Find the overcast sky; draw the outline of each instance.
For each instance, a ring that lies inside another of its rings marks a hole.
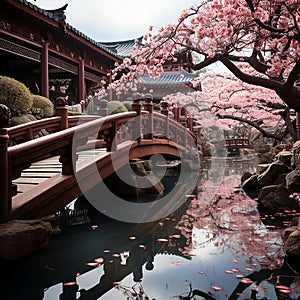
[[[175,22],[183,9],[188,8],[197,2],[197,0],[70,0],[28,0],[39,7],[45,9],[56,9],[68,3],[66,10],[66,22],[96,41],[117,41],[130,39],[139,37],[145,34],[148,30],[149,25],[160,27],[169,23]]]

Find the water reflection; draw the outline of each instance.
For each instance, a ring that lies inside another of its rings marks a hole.
[[[112,220],[104,216],[90,224],[67,228],[64,233],[53,238],[48,248],[28,260],[16,263],[2,264],[1,281],[1,299],[102,299],[106,300],[129,299],[240,299],[298,299],[300,292],[299,276],[286,259],[282,249],[282,232],[278,230],[269,230],[261,221],[256,208],[256,202],[245,195],[239,187],[240,174],[245,171],[253,172],[254,164],[250,162],[238,162],[220,160],[211,168],[211,160],[204,168],[199,190],[197,195],[189,195],[184,205],[170,216],[162,220],[144,224],[130,224]],[[221,166],[225,166],[224,176],[219,176]]]

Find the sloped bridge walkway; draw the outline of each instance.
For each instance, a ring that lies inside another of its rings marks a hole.
[[[59,105],[56,109],[57,116],[9,128],[1,126],[0,135],[0,221],[41,217],[58,212],[77,197],[92,188],[101,180],[114,173],[116,168],[122,168],[129,160],[157,154],[163,154],[181,158],[181,151],[186,151],[195,148],[197,135],[193,133],[191,122],[189,127],[168,117],[168,109],[162,108],[161,113],[153,112],[151,105],[149,110],[141,110],[141,106],[137,100],[132,112],[121,113],[107,116],[85,116],[67,117],[67,106]],[[48,134],[42,137],[34,138],[41,130],[46,130]],[[10,146],[11,141],[17,141],[15,145]]]

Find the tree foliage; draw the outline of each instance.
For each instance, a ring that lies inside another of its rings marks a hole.
[[[197,4],[183,11],[179,17],[177,23],[167,25],[159,29],[157,33],[153,33],[153,28],[149,27],[149,32],[144,37],[145,45],[141,46],[137,43],[132,54],[131,58],[125,58],[122,64],[116,65],[111,78],[116,79],[119,72],[127,68],[129,72],[113,83],[112,87],[119,85],[129,88],[138,75],[147,74],[158,76],[163,72],[164,63],[176,61],[175,53],[183,48],[187,49],[189,61],[188,65],[195,70],[200,70],[219,61],[238,78],[247,83],[272,90],[291,108],[300,113],[300,90],[298,85],[300,66],[300,8],[298,0],[198,0]],[[195,62],[192,57],[193,52],[201,55],[203,60]]]
[[[295,129],[292,123],[294,117],[291,117],[289,109],[285,103],[277,96],[275,92],[261,87],[248,84],[238,79],[230,74],[210,74],[202,78],[202,91],[190,92],[186,94],[179,93],[168,95],[163,98],[172,106],[178,106],[185,107],[189,113],[196,117],[202,127],[211,126],[215,119],[208,116],[206,112],[220,119],[219,125],[225,129],[232,128],[238,123],[242,123],[258,130],[266,137],[282,140],[289,132],[295,140]]]

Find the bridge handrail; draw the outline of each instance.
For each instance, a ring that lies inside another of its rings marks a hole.
[[[117,151],[118,138],[115,138],[119,128],[125,123],[133,120],[133,123],[128,123],[131,131],[138,130],[140,134],[138,140],[150,137],[143,136],[143,125],[151,125],[152,138],[158,137],[155,126],[163,128],[163,132],[159,133],[161,138],[169,139],[186,149],[194,148],[195,142],[197,138],[191,131],[186,129],[183,125],[165,115],[154,112],[153,114],[143,111],[132,111],[102,117],[96,116],[79,116],[68,118],[69,117],[58,116],[22,125],[12,128],[0,128],[0,216],[0,220],[4,220],[9,216],[12,206],[12,197],[17,194],[16,187],[11,182],[20,177],[22,171],[30,167],[33,162],[51,156],[59,156],[62,164],[62,175],[74,175],[73,157],[76,150],[73,146],[73,140],[76,133],[76,146],[84,145],[91,136],[94,139],[103,138],[108,151]],[[13,136],[17,137],[28,131],[27,138],[31,138],[33,134],[44,128],[53,128],[53,130],[60,130],[47,135],[8,147],[8,140]],[[141,118],[134,118],[139,115]],[[69,128],[63,129],[64,126]]]
[[[106,117],[94,119],[94,120],[60,131],[42,137],[9,147],[8,150],[9,161],[16,171],[21,165],[21,169],[27,168],[28,164],[48,155],[59,155],[63,156],[67,153],[62,153],[60,152],[71,151],[65,147],[72,147],[72,139],[75,133],[79,143],[82,138],[85,142],[90,134],[95,134],[98,128],[102,130],[109,129],[115,123],[124,123],[137,114],[134,111],[129,113],[123,113],[112,115]],[[62,162],[64,170],[64,158]]]
[[[28,141],[34,139],[39,132],[44,129],[50,133],[58,132],[61,128],[61,124],[62,118],[61,116],[55,116],[46,118],[39,120],[33,121],[28,123],[22,124],[7,128],[9,137],[11,140],[15,140],[17,142],[23,142]],[[72,127],[77,125],[79,121],[82,122],[87,122],[101,117],[94,115],[84,115],[80,116],[68,116],[68,127]]]
[[[164,127],[164,132],[163,136],[168,139],[170,139],[174,138],[174,142],[175,142],[182,146],[187,146],[193,148],[197,139],[196,135],[181,124],[177,122],[177,121],[159,113],[153,112],[154,119],[159,120],[163,122],[168,124],[168,125]],[[172,127],[176,129],[178,131],[183,135],[181,142],[179,139],[180,135],[177,135],[173,137],[170,137],[170,132]]]

